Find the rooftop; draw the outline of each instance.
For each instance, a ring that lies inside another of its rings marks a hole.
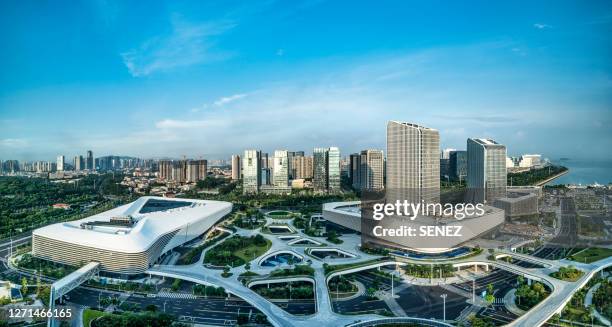
[[[66,222],[49,225],[35,230],[32,234],[52,239],[109,250],[134,253],[145,251],[162,235],[180,229],[186,225],[195,223],[206,217],[224,212],[231,208],[232,204],[228,202],[169,198],[145,196],[140,198],[135,201],[101,213],[75,221]]]

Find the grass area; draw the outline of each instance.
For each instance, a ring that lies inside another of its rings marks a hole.
[[[236,267],[246,263],[268,251],[271,246],[271,241],[258,234],[258,235],[247,237],[236,235],[226,239],[221,243],[207,251],[204,259],[204,263],[219,266],[227,266]]]
[[[106,315],[106,313],[99,311],[91,309],[85,309],[83,313],[83,326],[85,327],[89,327],[91,322],[95,319],[102,316]]]
[[[575,261],[585,263],[590,263],[612,256],[612,249],[602,248],[587,248],[583,250],[573,254],[568,259]]]
[[[191,249],[180,256],[176,263],[178,265],[186,265],[195,263],[198,261],[203,250],[211,246],[221,240],[230,235],[229,233],[225,232],[219,232],[219,234],[210,239],[206,241],[202,244],[198,246]]]
[[[252,245],[242,249],[236,251],[232,254],[238,257],[247,262],[251,260],[260,256],[270,249],[271,245],[272,245],[270,240],[266,240],[266,245]]]
[[[291,218],[291,212],[287,211],[280,210],[278,211],[272,211],[267,213],[266,215],[272,218],[277,219],[286,219]]]

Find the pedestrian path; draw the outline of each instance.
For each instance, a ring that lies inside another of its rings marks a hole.
[[[160,297],[178,299],[197,299],[197,296],[194,295],[189,293],[178,293],[169,291],[166,289],[162,289],[161,291],[157,293],[157,296]]]

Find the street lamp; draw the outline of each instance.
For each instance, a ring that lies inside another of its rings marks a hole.
[[[445,303],[447,296],[447,294],[445,293],[441,295],[441,297],[443,300],[443,321],[446,321],[446,308]]]

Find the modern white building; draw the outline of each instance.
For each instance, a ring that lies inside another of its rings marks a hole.
[[[494,200],[501,197],[505,197],[506,193],[507,179],[506,156],[506,147],[490,139],[476,138],[467,140],[468,163],[467,178],[467,188],[473,202],[481,203],[486,202],[492,204]]]
[[[530,168],[535,167],[541,165],[541,155],[537,154],[525,154],[520,157],[519,166],[519,167],[526,168]]]
[[[146,196],[128,204],[79,220],[53,224],[34,230],[32,236],[32,254],[36,257],[67,265],[80,266],[93,261],[100,263],[101,271],[117,275],[121,278],[143,273],[162,257],[176,247],[190,241],[206,232],[232,210],[232,204],[228,202],[172,198],[152,197]]]

